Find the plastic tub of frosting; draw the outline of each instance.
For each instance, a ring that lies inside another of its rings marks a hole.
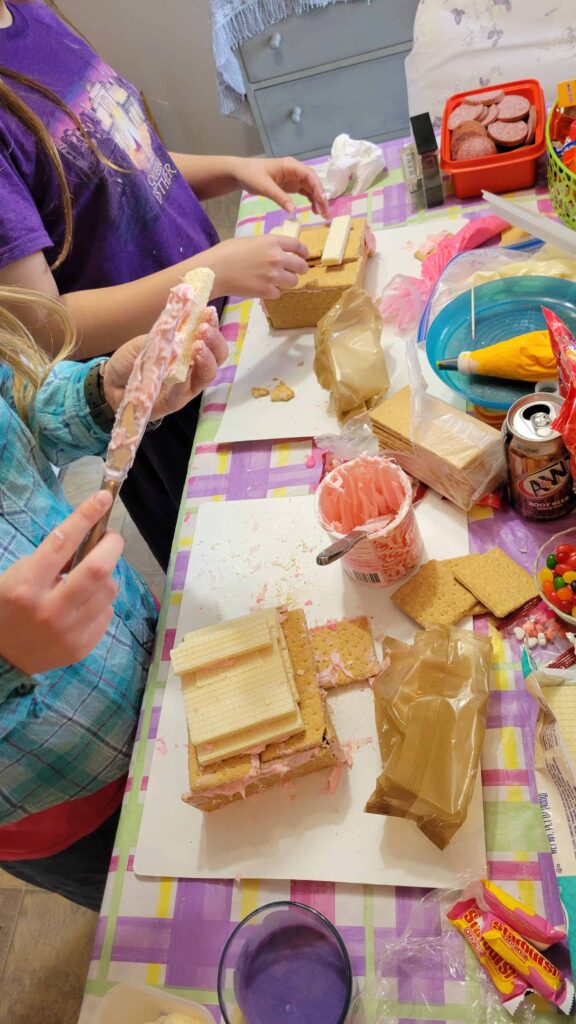
[[[404,576],[420,563],[423,549],[422,541],[414,512],[412,486],[409,478],[397,463],[383,456],[362,455],[332,470],[321,482],[316,493],[315,506],[317,518],[333,542],[337,541],[353,530],[370,522],[366,536],[340,559],[343,569],[357,582],[376,587],[388,586]]]
[[[172,995],[162,990],[142,985],[120,983],[110,990],[100,1001],[96,1014],[94,1024],[153,1024],[167,1016],[175,1015],[175,1024],[203,1024],[214,1024],[214,1017],[202,1006]]]
[[[218,972],[218,996],[224,1024],[344,1024],[352,997],[352,972],[347,950],[336,928],[319,912],[305,905],[289,901],[281,901],[266,905],[246,917],[231,935],[223,951]]]

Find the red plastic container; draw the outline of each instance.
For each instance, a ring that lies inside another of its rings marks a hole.
[[[443,171],[451,175],[455,194],[461,199],[480,195],[483,189],[496,193],[505,192],[530,187],[535,183],[537,171],[537,160],[545,152],[545,106],[542,88],[537,80],[528,79],[504,84],[492,83],[487,86],[453,95],[446,102],[442,118],[440,162]],[[519,148],[474,160],[453,161],[450,156],[450,134],[447,125],[451,112],[469,96],[501,88],[506,95],[519,95],[525,97],[536,107],[537,115],[536,133],[533,143]]]

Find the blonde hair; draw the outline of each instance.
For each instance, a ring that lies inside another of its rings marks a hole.
[[[116,171],[123,173],[130,173],[129,169],[119,167],[105,156],[89,136],[77,115],[70,108],[54,91],[21,72],[15,71],[4,65],[0,65],[0,105],[10,112],[35,138],[40,144],[53,167],[58,181],[64,220],[64,237],[62,247],[50,269],[54,270],[60,267],[69,254],[72,245],[73,231],[73,216],[72,199],[65,171],[60,155],[53,139],[41,119],[31,108],[3,79],[8,79],[42,95],[67,116],[81,135],[84,142],[92,152],[102,163]],[[75,33],[87,42],[85,38],[59,9],[53,0],[43,0]]]
[[[16,410],[23,421],[28,423],[28,413],[38,391],[54,365],[70,356],[75,346],[75,331],[71,315],[58,299],[22,288],[0,286],[0,362],[11,368],[13,380],[13,394]],[[60,347],[55,355],[49,355],[35,341],[29,330],[11,309],[23,305],[32,308],[57,322]]]

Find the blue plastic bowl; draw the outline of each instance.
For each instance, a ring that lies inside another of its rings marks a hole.
[[[559,315],[576,337],[576,283],[565,279],[541,276],[528,276],[501,279],[475,287],[475,342],[471,338],[471,308],[470,291],[463,293],[444,307],[429,327],[426,338],[427,357],[436,375],[451,388],[473,404],[492,409],[507,410],[517,399],[533,390],[534,385],[520,381],[510,381],[488,377],[462,375],[455,371],[437,370],[436,361],[456,357],[462,352],[486,347],[514,336],[547,327],[540,307],[546,306]]]

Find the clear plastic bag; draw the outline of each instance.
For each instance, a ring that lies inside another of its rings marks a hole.
[[[520,246],[512,247],[501,246],[472,250],[458,254],[447,265],[440,276],[425,306],[416,337],[419,343],[425,341],[429,327],[440,311],[451,301],[471,288],[502,278],[539,275],[550,277],[558,277],[576,281],[576,260],[552,245],[533,240]]]
[[[492,653],[491,640],[468,630],[437,626],[416,632],[413,645],[391,642],[387,647],[388,661],[374,683],[375,712],[382,764],[382,771],[366,807],[366,812],[410,819],[440,849],[444,849],[465,822],[475,784],[484,732]]]
[[[500,433],[492,427],[429,394],[422,371],[415,337],[406,343],[406,355],[410,385],[409,395],[399,392],[397,396],[398,410],[395,416],[379,413],[379,422],[384,425],[384,433],[380,433],[381,442],[386,453],[394,456],[407,473],[431,487],[467,512],[481,497],[499,487],[506,480],[506,468],[503,444]],[[407,416],[409,419],[409,436],[402,438],[412,446],[412,451],[406,451],[406,443],[400,444],[400,450],[394,449],[394,431],[406,431]],[[391,445],[388,450],[386,437]]]
[[[389,387],[389,377],[385,356],[380,343],[382,328],[382,318],[375,303],[362,288],[353,287],[346,290],[319,322],[315,334],[315,348],[314,371],[320,385],[330,392],[329,408],[336,413],[341,422],[370,408],[384,397]]]
[[[446,919],[446,913],[461,895],[459,891],[433,891],[414,904],[404,931],[397,940],[388,943],[378,964],[375,978],[368,979],[361,994],[353,1002],[349,1024],[403,1024],[407,1021],[449,1021],[453,1024],[510,1024],[510,1016],[500,1003],[498,994],[464,939]],[[533,1024],[537,1018],[532,1000],[525,1002],[513,1017],[516,1024]],[[559,1018],[546,1014],[538,1020],[550,1020]],[[445,1016],[444,1005],[449,1004],[449,1017]],[[462,886],[472,879],[463,877]],[[462,1006],[461,1016],[455,1009]]]
[[[378,455],[378,443],[372,431],[368,415],[361,415],[348,420],[339,434],[321,435],[314,438],[316,447],[321,451],[330,453],[335,464],[351,460],[363,454]]]

